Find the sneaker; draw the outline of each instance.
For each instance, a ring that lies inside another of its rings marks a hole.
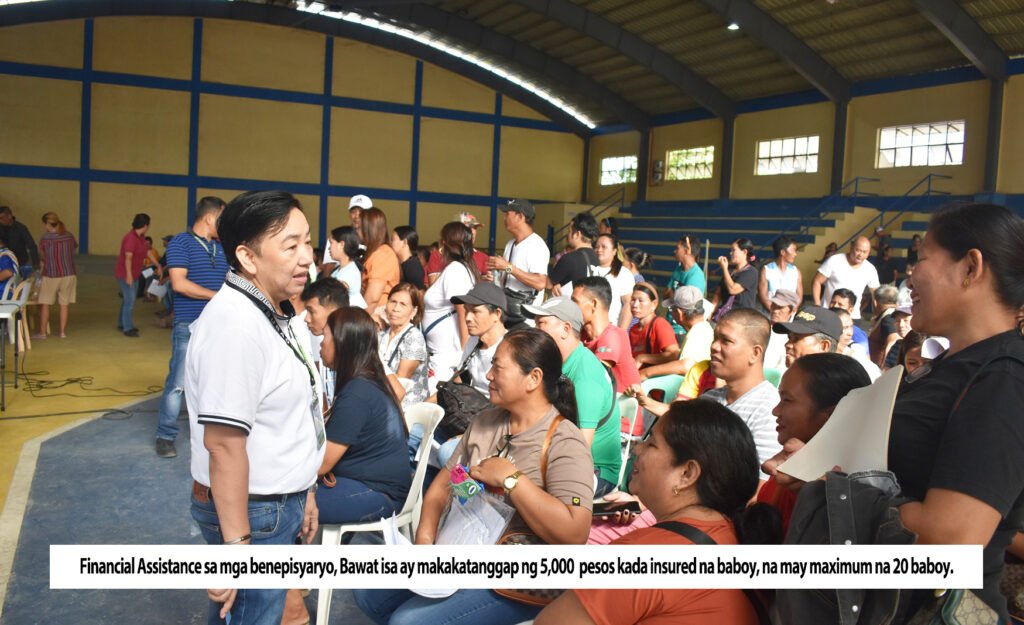
[[[139,333],[138,329],[131,329],[133,330],[124,331],[124,335],[128,337],[139,337]]]
[[[167,439],[157,438],[155,442],[155,449],[158,456],[162,458],[172,458],[177,456],[175,445],[173,440]]]

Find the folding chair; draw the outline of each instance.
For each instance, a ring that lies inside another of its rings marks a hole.
[[[671,375],[658,376],[646,379],[640,384],[646,395],[650,395],[652,390],[660,390],[664,392],[664,398],[660,400],[666,403],[671,403],[676,397],[685,377],[680,375],[670,374]]]
[[[640,439],[630,434],[624,433],[620,433],[622,444],[622,462],[616,487],[621,488],[625,474],[627,464],[630,454],[630,448],[633,442]],[[629,414],[630,427],[628,432],[632,433],[638,413],[638,400],[634,397],[621,396],[618,401],[619,403],[620,414]]]
[[[420,443],[416,456],[416,467],[411,487],[401,511],[395,516],[395,527],[412,541],[418,524],[423,491],[422,486],[424,480],[428,457],[435,428],[443,416],[443,409],[435,404],[422,402],[405,409],[406,425],[421,424],[424,430],[424,436]],[[340,525],[323,525],[322,545],[340,545],[343,535],[349,533],[383,531],[383,519],[374,522]],[[319,590],[316,620],[317,625],[327,625],[329,618],[332,590],[328,588]]]

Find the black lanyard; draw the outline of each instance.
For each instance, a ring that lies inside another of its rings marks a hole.
[[[264,315],[269,320],[270,324],[296,357],[304,366],[308,374],[311,387],[315,397],[316,393],[315,374],[308,360],[297,346],[298,342],[289,323],[288,330],[294,342],[288,340],[280,326],[279,320],[288,321],[292,315],[282,316],[277,314],[254,285],[233,272],[229,272],[226,285],[238,291],[247,297]],[[290,309],[290,303],[286,303]]]
[[[211,267],[215,267],[217,252],[217,246],[216,242],[211,240],[209,250],[203,239],[190,230],[189,234],[199,243],[206,253],[210,257]]]

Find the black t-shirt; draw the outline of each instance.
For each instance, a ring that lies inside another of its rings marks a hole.
[[[400,265],[401,279],[402,282],[409,282],[421,290],[425,289],[425,274],[423,266],[416,255],[410,257]]]
[[[380,387],[366,379],[357,377],[348,382],[340,391],[333,405],[330,419],[326,425],[326,436],[330,441],[348,446],[347,450],[332,470],[336,477],[344,477],[362,482],[372,490],[385,494],[400,505],[404,502],[411,484],[407,443],[408,438],[402,416],[394,402]]]
[[[941,357],[931,362],[928,370],[911,376],[902,385],[895,404],[889,443],[888,464],[900,484],[904,495],[921,502],[929,488],[940,488],[969,495],[997,509],[1003,517],[983,553],[984,589],[975,592],[1006,619],[1006,603],[999,591],[999,578],[1003,565],[1003,553],[1024,520],[1024,368],[1021,362],[1006,358],[989,363],[973,382],[957,408],[952,408],[973,375],[996,354],[1011,353],[1024,360],[1024,339],[1014,330],[979,342],[947,358]]]
[[[550,271],[549,276],[552,284],[564,285],[570,282],[575,283],[589,276],[589,266],[599,264],[593,248],[581,248],[564,254]]]
[[[896,281],[897,263],[895,259],[883,260],[877,259],[875,264],[880,284],[891,284]]]
[[[743,287],[744,291],[737,295],[733,296],[729,294],[723,281],[720,286],[721,291],[720,296],[720,301],[724,303],[728,301],[731,296],[735,298],[732,308],[757,308],[757,294],[758,270],[752,265],[748,265],[743,269],[731,274],[733,281]]]

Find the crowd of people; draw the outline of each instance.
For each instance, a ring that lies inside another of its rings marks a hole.
[[[904,279],[890,265],[889,243],[879,238],[877,265],[867,236],[822,259],[812,278],[800,274],[796,241],[780,236],[764,263],[748,238],[737,238],[715,264],[720,273],[712,285],[698,262],[703,243],[690,233],[679,235],[672,278],[660,288],[644,277],[650,255],[620,245],[616,221],[579,213],[569,223],[566,249],[556,254],[535,230],[536,208],[520,198],[499,206],[511,240],[495,255],[475,247],[480,221],[463,212],[428,238],[408,225],[392,225],[365,194],[351,198],[348,223],[331,229],[327,248],[314,254],[301,204],[286,192],[251,192],[226,202],[211,196],[198,201],[192,228],[170,239],[161,267],[172,289],[173,349],[155,438],[157,455],[173,458],[180,401],[187,402],[191,429],[192,515],[211,544],[291,544],[297,536],[312,542],[319,525],[377,520],[402,508],[411,484],[410,452],[426,434],[407,428],[403,413],[420,402],[441,402],[439,385],[463,384],[486,402],[462,431],[437,433],[438,470],[424,492],[416,544],[434,544],[452,498],[451,473],[461,468],[516,510],[511,525],[549,544],[745,544],[782,542],[803,484],[777,468],[820,431],[842,398],[897,366],[904,367],[888,444],[888,465],[910,501],[898,506],[899,520],[925,544],[984,544],[984,587],[975,593],[1006,622],[1008,607],[998,591],[1002,562],[1024,519],[1024,469],[1020,468],[1024,396],[1024,220],[998,205],[956,205],[935,213],[925,236],[912,242]],[[356,591],[358,607],[377,623],[655,623],[763,623],[763,598],[728,590],[568,590],[544,609],[486,590],[461,590],[446,599],[429,599],[401,589]],[[303,622],[308,617],[298,594],[271,590],[210,590],[212,622],[231,612],[233,622]],[[46,233],[29,264],[42,267],[49,303],[61,303],[61,336],[67,325],[66,304],[74,301],[74,239],[51,212],[43,218]],[[140,213],[124,238],[115,271],[123,296],[119,327],[128,336],[138,335],[131,318],[135,284],[152,249],[145,242],[150,217]],[[635,501],[640,512],[593,516],[594,501]],[[0,279],[20,273],[17,251],[0,248]],[[623,397],[636,397],[637,412],[622,413]],[[624,441],[636,442],[632,458],[621,454]],[[0,230],[4,242],[25,237]]]

